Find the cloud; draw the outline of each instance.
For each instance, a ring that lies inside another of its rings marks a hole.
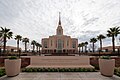
[[[54,35],[58,24],[58,13],[61,12],[62,25],[64,30],[64,34],[67,35],[71,35],[69,36],[75,37],[79,39],[79,41],[88,41],[90,38],[95,37],[103,32],[103,34],[106,34],[106,30],[114,26],[119,26],[120,24],[120,1],[118,0],[98,0],[100,1],[94,0],[10,0],[0,0],[0,26],[6,27],[12,29],[10,30],[14,32],[14,35],[19,34],[23,36],[23,37],[27,37],[31,39],[29,40],[36,40],[41,43],[41,39],[44,37],[49,37],[50,35]],[[109,40],[105,39],[105,45],[107,45],[111,42]],[[10,41],[8,45],[16,45],[14,41]]]

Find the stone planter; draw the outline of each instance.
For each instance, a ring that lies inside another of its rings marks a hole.
[[[5,67],[6,75],[9,76],[15,76],[19,74],[20,73],[21,63],[21,59],[16,59],[12,60],[8,59],[5,59]]]
[[[115,59],[99,59],[99,66],[101,74],[105,76],[112,77],[114,73],[115,63]]]

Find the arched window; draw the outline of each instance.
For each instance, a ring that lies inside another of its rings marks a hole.
[[[72,47],[75,48],[76,48],[76,41],[72,41]]]
[[[44,41],[44,48],[47,48],[47,41]]]
[[[51,47],[52,45],[52,39],[51,41]]]
[[[60,39],[58,39],[58,49],[62,49],[62,40]]]
[[[67,46],[69,46],[69,40],[67,40]]]

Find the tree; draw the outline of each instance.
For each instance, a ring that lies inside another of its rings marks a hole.
[[[95,48],[94,47],[94,43],[98,42],[97,41],[97,39],[95,38],[91,38],[90,41],[92,43],[93,47],[93,53]]]
[[[22,39],[22,36],[20,35],[16,35],[15,38],[16,41],[17,39],[17,52],[19,53],[19,57],[20,59],[20,54],[19,43]]]
[[[117,35],[120,34],[120,27],[112,27],[114,28],[110,28],[110,29],[106,31],[108,32],[107,35],[108,37],[112,37],[112,42],[113,52],[115,52],[115,37],[119,36]]]
[[[40,52],[40,48],[43,46],[40,44],[38,45],[39,49],[39,54]]]
[[[85,43],[83,42],[81,43],[82,51],[83,53],[83,48],[85,45]]]
[[[86,40],[85,45],[85,52],[87,52],[87,48],[88,42]]]
[[[33,53],[35,49],[36,42],[34,39],[31,43],[32,46],[33,44]]]
[[[100,51],[102,51],[102,39],[103,39],[107,38],[103,35],[101,34],[97,36],[97,38],[100,42]]]
[[[23,38],[22,42],[25,44],[25,52],[27,52],[27,43],[29,43],[29,39],[27,38]]]
[[[36,43],[37,53],[38,51],[38,49],[40,44],[38,43]]]
[[[16,35],[15,38],[16,41],[17,39],[17,50],[19,53],[19,42],[22,40],[22,36],[20,35]]]
[[[13,34],[14,33],[9,30],[11,29],[7,29],[5,26],[5,28],[1,27],[0,34],[0,38],[3,38],[3,47],[4,45],[3,49],[3,53],[6,53],[6,45],[7,39],[8,39],[12,38]]]
[[[81,44],[78,44],[79,52],[80,53]]]

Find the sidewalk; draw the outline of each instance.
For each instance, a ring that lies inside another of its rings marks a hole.
[[[1,78],[0,79],[1,80],[120,80],[120,77],[114,75],[113,77],[107,77],[103,76],[98,72],[43,72],[39,73],[19,73],[21,74],[14,77],[10,77],[4,76]]]

